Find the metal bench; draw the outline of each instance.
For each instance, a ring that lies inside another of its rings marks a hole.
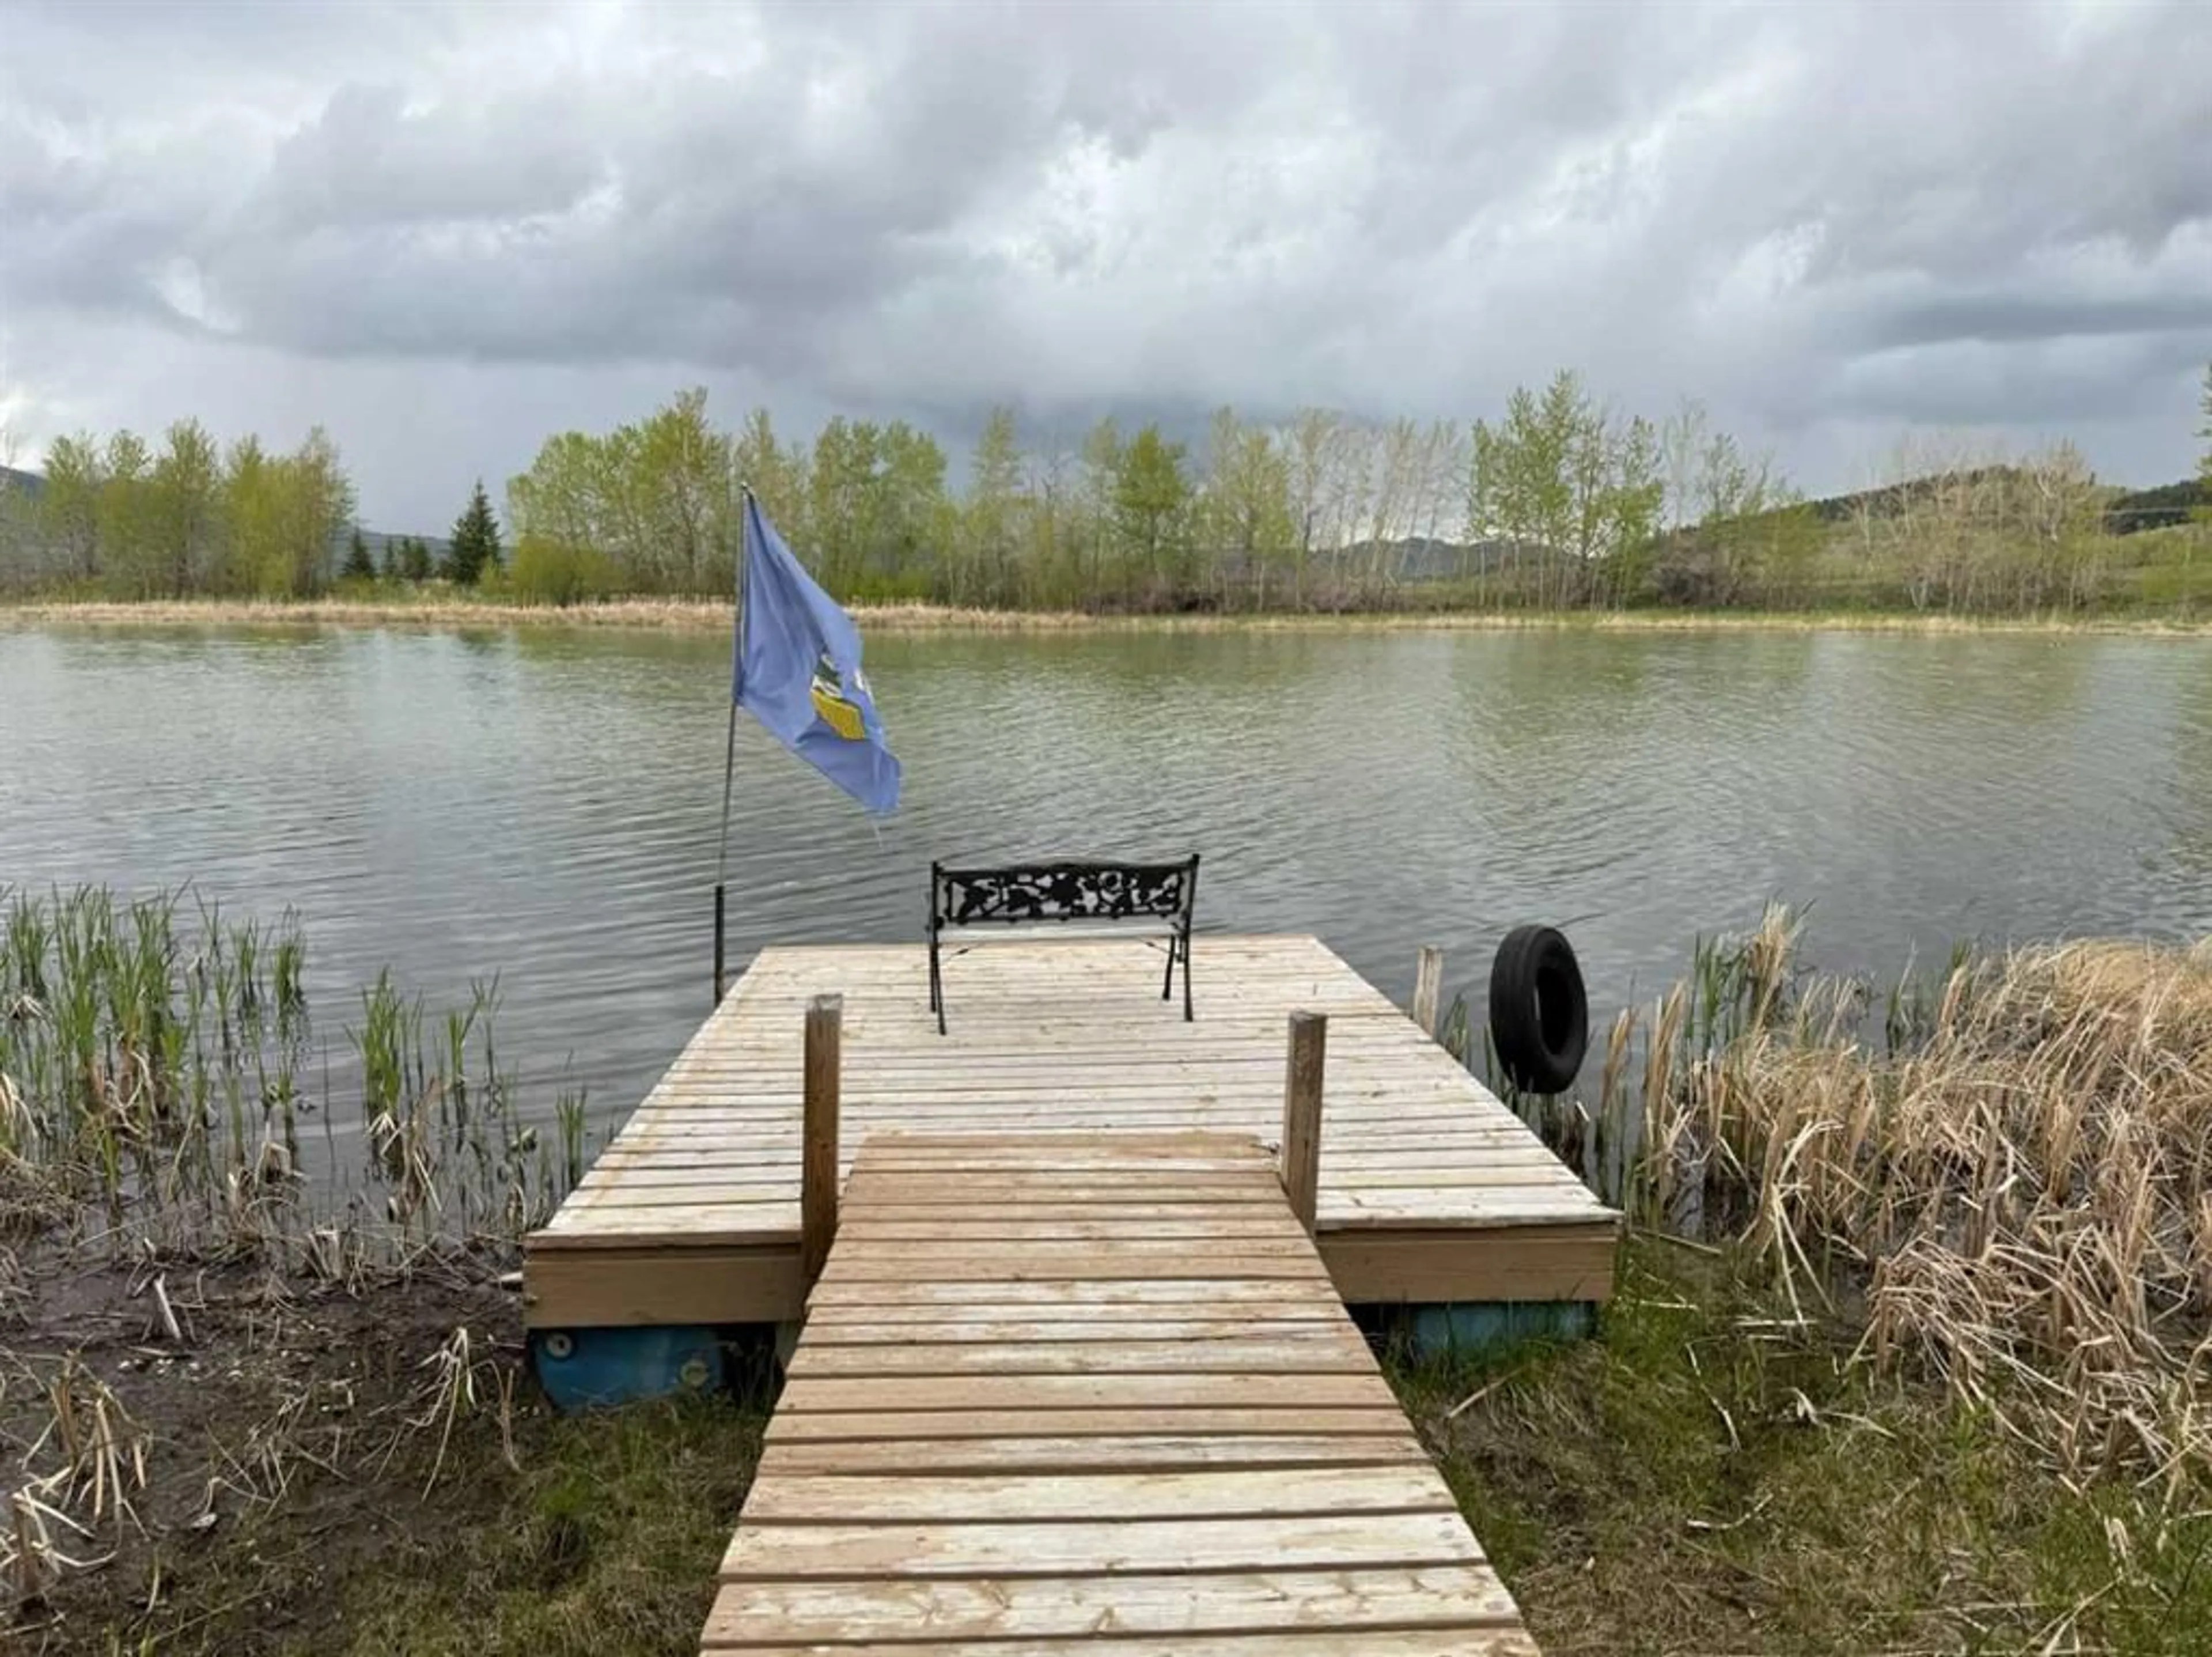
[[[1165,947],[1168,958],[1162,999],[1172,996],[1178,959],[1182,966],[1184,1019],[1191,1021],[1190,945],[1199,858],[1195,854],[1182,862],[1144,863],[1063,861],[986,868],[951,868],[933,862],[928,932],[930,1003],[941,1035],[946,1029],[941,960],[944,933],[955,929],[963,932],[956,955],[978,944],[996,941],[987,929],[1059,923],[1078,929],[1077,935],[1138,938]]]

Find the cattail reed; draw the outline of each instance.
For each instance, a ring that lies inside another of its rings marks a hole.
[[[317,1044],[309,1008],[307,947],[298,917],[237,918],[204,898],[186,906],[167,892],[125,901],[101,887],[43,894],[0,890],[0,1159],[35,1173],[40,1192],[58,1192],[103,1215],[107,1246],[119,1252],[147,1243],[185,1254],[280,1251],[316,1276],[355,1277],[380,1258],[397,1261],[442,1238],[514,1237],[542,1222],[583,1172],[586,1134],[582,1095],[562,1093],[554,1104],[562,1154],[547,1154],[494,1045],[496,983],[473,986],[469,1004],[435,1018],[380,972],[337,1043]],[[332,1217],[359,1186],[382,1189],[385,1226],[368,1237]],[[299,1117],[319,1110],[324,1119],[319,1168],[305,1165]]]
[[[2200,1399],[2212,1352],[2212,955],[2144,943],[2081,942],[1985,955],[1958,950],[1940,978],[1902,981],[1881,1004],[1879,1040],[1865,1039],[1875,1008],[1863,983],[1806,974],[1796,963],[1802,923],[1778,906],[1745,940],[1699,940],[1688,978],[1650,1008],[1623,1014],[1607,1045],[1595,1112],[1559,1103],[1517,1108],[1638,1228],[1737,1243],[1802,1307],[1826,1306],[1844,1293],[1864,1319],[1861,1358],[1879,1368],[1911,1364],[1943,1378],[1961,1398],[1999,1412],[2069,1474],[2122,1464],[2166,1479],[2212,1471],[2212,1421]],[[1627,1077],[1640,1038],[1641,1096]]]

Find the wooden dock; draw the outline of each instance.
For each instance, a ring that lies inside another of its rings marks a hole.
[[[1286,1202],[1274,1159],[1251,1138],[1190,1133],[917,1135],[876,1131],[854,1158],[829,1252],[702,1636],[706,1652],[965,1657],[1061,1653],[1128,1657],[1533,1657],[1537,1649],[1340,1303],[1328,1270]]]
[[[901,1132],[1122,1134],[1197,1130],[1273,1142],[1282,1132],[1287,1018],[1303,1008],[1328,1017],[1316,1241],[1336,1294],[1346,1303],[1595,1302],[1609,1295],[1617,1221],[1516,1117],[1374,987],[1313,937],[1202,936],[1195,942],[1195,1021],[1160,997],[1160,955],[1131,941],[1054,941],[1000,942],[946,960],[949,1034],[939,1036],[929,1012],[921,947],[779,947],[763,950],[527,1252],[527,1321],[535,1331],[795,1320],[806,1302],[799,1248],[801,1051],[805,1008],[817,994],[842,995],[842,1143],[848,1155],[878,1136]],[[1027,1241],[1036,1249],[1079,1247],[1079,1234],[1046,1220]],[[938,1258],[946,1243],[914,1234],[903,1240],[920,1260]],[[1205,1241],[1162,1231],[1158,1245],[1179,1254]]]

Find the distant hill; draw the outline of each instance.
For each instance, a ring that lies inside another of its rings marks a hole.
[[[0,466],[0,492],[20,490],[34,498],[43,493],[46,481],[41,474],[6,466]]]
[[[1934,494],[1936,490],[2026,481],[2028,475],[2018,467],[1990,465],[1952,473],[1917,478],[1871,489],[1815,499],[1805,503],[1824,522],[1853,521],[1862,517],[1895,517]]]
[[[2172,484],[2118,495],[2106,506],[2105,524],[2108,533],[2124,535],[2186,523],[2201,509],[2212,509],[2212,492],[2201,480],[2187,479]]]
[[[428,548],[434,564],[444,561],[450,546],[449,538],[442,536],[411,536],[379,531],[363,527],[361,532],[372,559],[380,570],[386,564],[388,547],[402,539],[419,539]],[[335,543],[336,556],[341,561],[349,550],[352,530],[349,526],[339,530]]]
[[[1816,500],[1808,503],[1817,516],[1827,522],[1850,521],[1863,516],[1894,516],[1938,489],[2029,481],[2029,474],[2019,468],[1993,466],[1946,478],[1923,478]],[[2106,489],[2101,518],[2106,533],[2122,536],[2190,522],[2198,509],[2212,509],[2212,494],[2200,480],[2186,479],[2144,490]]]

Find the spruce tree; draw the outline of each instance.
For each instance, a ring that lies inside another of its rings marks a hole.
[[[499,530],[481,479],[476,484],[467,507],[456,522],[451,538],[447,564],[447,576],[458,585],[474,585],[487,569],[498,569],[501,560]]]
[[[352,529],[348,555],[342,570],[342,576],[349,581],[374,582],[376,576],[376,570],[362,531],[356,524]]]

